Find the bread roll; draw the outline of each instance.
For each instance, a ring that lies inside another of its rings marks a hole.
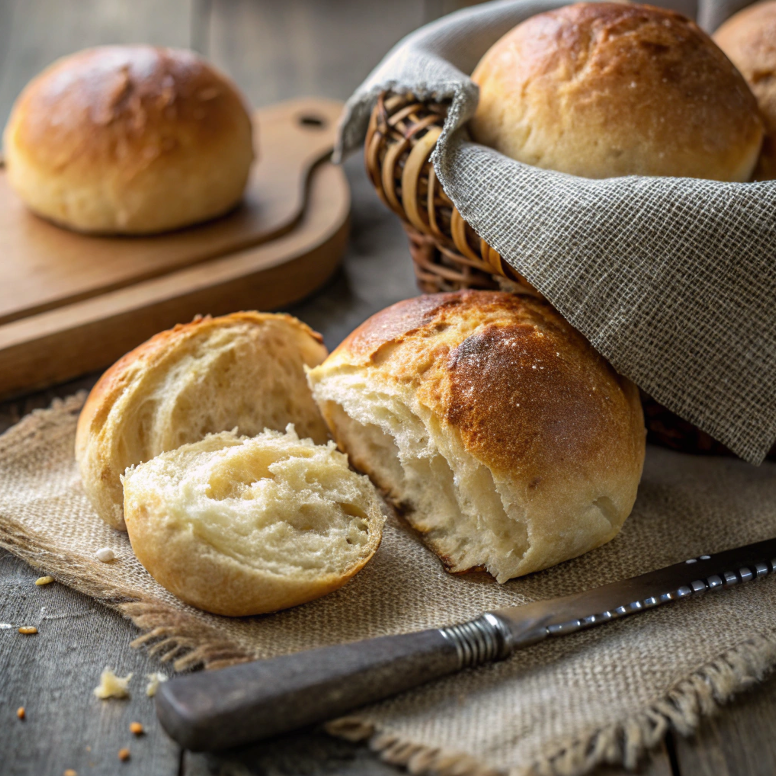
[[[755,100],[744,79],[709,37],[695,24],[677,13],[648,6],[608,3],[579,3],[529,18],[498,41],[484,56],[471,76],[480,88],[479,106],[470,127],[474,139],[524,163],[593,179],[630,175],[693,177],[730,181],[747,181],[753,172],[764,131]]]
[[[776,179],[776,2],[765,2],[753,5],[736,14],[720,27],[714,35],[715,41],[744,76],[756,97],[765,122],[766,133],[759,161],[754,176],[755,180],[767,180]]]
[[[84,232],[142,234],[175,229],[218,216],[233,208],[242,197],[253,156],[251,121],[235,85],[193,52],[144,46],[108,46],[88,50],[60,59],[29,83],[16,102],[4,134],[5,158],[9,183],[31,210],[65,227]]]
[[[286,434],[268,431],[248,440],[226,431],[178,448],[128,470],[123,479],[127,529],[136,557],[160,584],[187,603],[213,613],[231,616],[260,614],[304,603],[341,587],[369,561],[380,543],[383,519],[378,496],[368,479],[349,470],[347,459],[332,444],[318,447],[309,440],[300,440],[290,425]]]
[[[205,317],[160,333],[122,358],[103,375],[92,390],[78,420],[76,450],[83,486],[95,510],[107,524],[123,530],[123,495],[120,478],[126,468],[187,443],[199,441],[208,433],[236,429],[242,434],[255,435],[267,428],[281,430],[292,421],[301,435],[322,443],[328,439],[325,425],[312,398],[303,370],[322,362],[327,352],[319,335],[291,316],[243,312],[217,318]]]
[[[645,432],[638,390],[617,372],[547,304],[529,297],[498,292],[468,291],[419,297],[395,305],[370,318],[308,375],[316,399],[337,441],[355,466],[371,476],[452,572],[485,569],[501,583],[579,555],[614,538],[630,512],[635,499],[645,452]]]

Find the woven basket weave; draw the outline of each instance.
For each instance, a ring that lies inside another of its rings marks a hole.
[[[442,189],[429,160],[441,131],[448,109],[448,104],[418,100],[414,95],[383,93],[378,99],[371,116],[365,142],[365,161],[367,173],[380,198],[400,219],[409,237],[410,250],[419,287],[425,293],[447,292],[470,288],[483,289],[499,289],[542,296],[469,226]],[[731,453],[726,447],[644,394],[642,398],[649,441],[685,452],[720,455]],[[776,458],[776,445],[768,457]]]
[[[440,186],[429,158],[440,135],[448,105],[417,100],[413,95],[392,95],[382,94],[371,116],[365,144],[365,159],[367,172],[378,194],[385,204],[398,215],[409,237],[411,253],[420,289],[426,293],[453,291],[469,288],[498,289],[505,278],[515,290],[536,294],[535,290],[503,260],[499,254],[485,243],[464,220]]]

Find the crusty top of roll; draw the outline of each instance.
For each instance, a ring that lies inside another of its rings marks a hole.
[[[235,204],[243,190],[253,154],[250,118],[241,97],[229,79],[192,51],[138,45],[134,46],[106,46],[85,50],[58,60],[29,83],[16,102],[4,136],[12,185],[33,210],[62,224],[87,231],[153,232],[214,216]],[[63,187],[77,193],[82,189],[101,203],[101,210],[74,197],[64,203]],[[168,201],[174,195],[185,204],[192,199],[188,210]],[[154,197],[155,189],[163,192],[160,200]],[[150,200],[150,207],[143,207],[143,200]]]
[[[764,141],[761,155],[754,178],[759,180],[776,178],[776,1],[755,4],[737,13],[718,29],[713,37],[715,41],[741,72],[749,84],[758,101],[766,126],[767,135]]]
[[[589,467],[593,455],[600,467],[612,466],[616,460],[640,471],[644,431],[636,390],[631,382],[619,375],[550,305],[530,297],[499,292],[467,291],[423,296],[398,303],[378,313],[351,334],[313,374],[324,374],[346,364],[379,369],[383,376],[415,387],[418,399],[460,432],[465,449],[495,471],[514,474],[517,466],[528,483],[549,467]]]
[[[202,146],[230,135],[237,120],[244,120],[245,112],[241,98],[228,80],[194,52],[143,46],[106,46],[83,51],[55,62],[31,83],[19,98],[17,144],[40,165],[56,171],[64,166],[77,164],[82,174],[99,174],[101,165],[107,161],[123,166],[128,174],[145,166],[156,156],[173,155],[180,146],[190,143]]]
[[[762,125],[755,99],[742,76],[713,42],[696,24],[677,13],[649,6],[611,3],[580,3],[530,17],[503,37],[484,56],[471,77],[480,86],[480,103],[470,127],[475,140],[531,165],[592,178],[601,178],[632,174],[705,178],[734,181],[748,181],[754,167],[762,139]]]

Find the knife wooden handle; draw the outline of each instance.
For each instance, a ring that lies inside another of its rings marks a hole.
[[[336,717],[348,711],[459,670],[462,666],[460,647],[445,631],[436,629],[401,635],[384,637],[308,651],[175,678],[161,685],[156,694],[157,715],[166,732],[183,747],[196,751],[223,749],[280,734],[301,727]]]

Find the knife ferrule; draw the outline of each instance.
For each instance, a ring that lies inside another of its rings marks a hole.
[[[459,669],[474,667],[507,657],[514,649],[512,632],[508,624],[495,614],[488,612],[473,620],[460,624],[440,628],[438,632],[455,647],[459,662]]]

